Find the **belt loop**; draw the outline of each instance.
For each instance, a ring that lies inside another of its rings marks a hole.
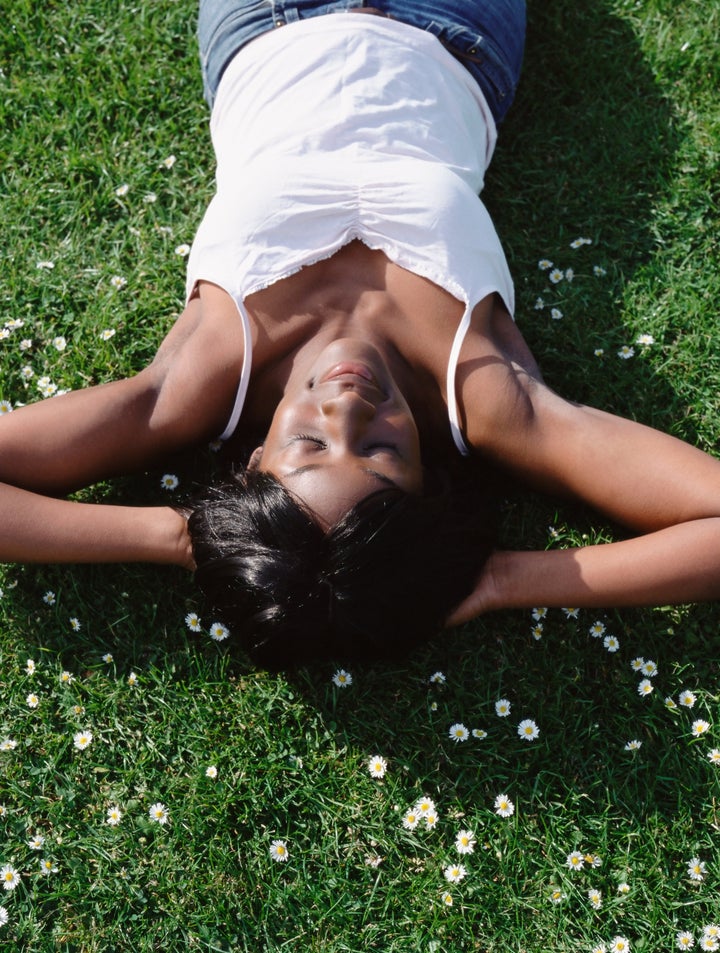
[[[292,22],[296,22],[301,18],[297,8],[297,4],[292,2],[292,0],[272,0],[273,18],[274,26],[278,27]]]

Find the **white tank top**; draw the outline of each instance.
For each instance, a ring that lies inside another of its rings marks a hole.
[[[252,362],[250,328],[243,298],[332,254],[354,239],[383,252],[396,264],[437,284],[464,303],[465,310],[449,355],[447,377],[448,411],[454,440],[461,453],[468,452],[460,431],[455,393],[456,364],[475,304],[497,291],[511,315],[514,311],[514,291],[507,263],[489,214],[478,197],[495,144],[495,124],[483,95],[470,75],[433,35],[395,20],[354,13],[338,13],[298,21],[263,34],[236,54],[222,78],[211,117],[211,133],[217,160],[217,189],[198,230],[188,262],[187,297],[200,279],[216,283],[234,299],[244,327],[245,355],[235,406],[221,439],[227,439],[237,427],[249,382]]]

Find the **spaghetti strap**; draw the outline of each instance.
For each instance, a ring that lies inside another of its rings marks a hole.
[[[470,325],[472,314],[472,306],[466,302],[466,308],[461,321],[455,334],[448,362],[446,386],[449,421],[454,442],[460,453],[465,456],[469,455],[470,451],[465,441],[460,427],[456,394],[456,374],[459,357],[463,342]]]
[[[218,439],[224,441],[230,438],[237,427],[241,414],[247,393],[250,377],[252,362],[252,338],[249,320],[246,310],[242,301],[235,299],[242,323],[244,342],[244,351],[242,371],[231,415],[223,432]]]

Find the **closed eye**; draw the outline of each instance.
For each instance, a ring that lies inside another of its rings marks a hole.
[[[296,434],[292,439],[294,443],[299,441],[304,442],[309,442],[315,445],[319,448],[323,449],[327,449],[327,443],[323,439],[307,434]]]

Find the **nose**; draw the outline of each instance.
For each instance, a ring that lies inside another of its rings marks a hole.
[[[320,408],[326,423],[336,428],[339,436],[344,436],[351,441],[356,439],[365,434],[367,426],[376,416],[377,410],[374,404],[364,398],[358,393],[351,389],[347,389],[322,401]]]

